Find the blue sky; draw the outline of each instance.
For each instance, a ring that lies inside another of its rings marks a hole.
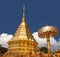
[[[42,27],[43,26],[48,25],[52,25],[58,27],[59,31],[59,33],[57,37],[55,38],[60,38],[60,1],[58,0],[0,0],[0,34],[3,33],[5,33],[14,34],[17,28],[21,21],[22,17],[22,9],[24,4],[26,7],[26,20],[29,27],[32,33],[38,31],[38,29]]]

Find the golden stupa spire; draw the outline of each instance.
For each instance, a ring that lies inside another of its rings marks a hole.
[[[22,21],[25,22],[26,21],[25,18],[25,4],[23,7],[23,17]]]
[[[25,13],[25,6],[23,6],[23,14],[22,21],[18,27],[16,31],[12,40],[12,41],[19,40],[24,40],[28,39],[35,40],[33,37],[31,32],[26,22]]]

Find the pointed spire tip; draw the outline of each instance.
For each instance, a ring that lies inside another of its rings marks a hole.
[[[23,17],[22,21],[26,22],[24,21],[26,21],[25,18],[25,4],[23,7]]]
[[[25,17],[25,4],[23,7],[23,17]]]

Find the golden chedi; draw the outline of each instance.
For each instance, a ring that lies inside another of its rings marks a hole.
[[[4,55],[4,57],[35,57],[35,49],[37,46],[37,44],[35,40],[32,35],[32,34],[29,29],[28,25],[26,24],[25,15],[25,6],[23,9],[23,16],[22,21],[18,28],[17,29],[17,30],[13,37],[8,43],[9,47],[8,46],[8,50]]]

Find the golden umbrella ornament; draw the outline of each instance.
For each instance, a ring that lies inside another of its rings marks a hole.
[[[46,26],[42,27],[42,28],[38,30],[38,36],[41,38],[46,38],[47,40],[48,53],[48,57],[50,57],[50,38],[57,36],[58,32],[58,31],[57,27],[53,26]]]

